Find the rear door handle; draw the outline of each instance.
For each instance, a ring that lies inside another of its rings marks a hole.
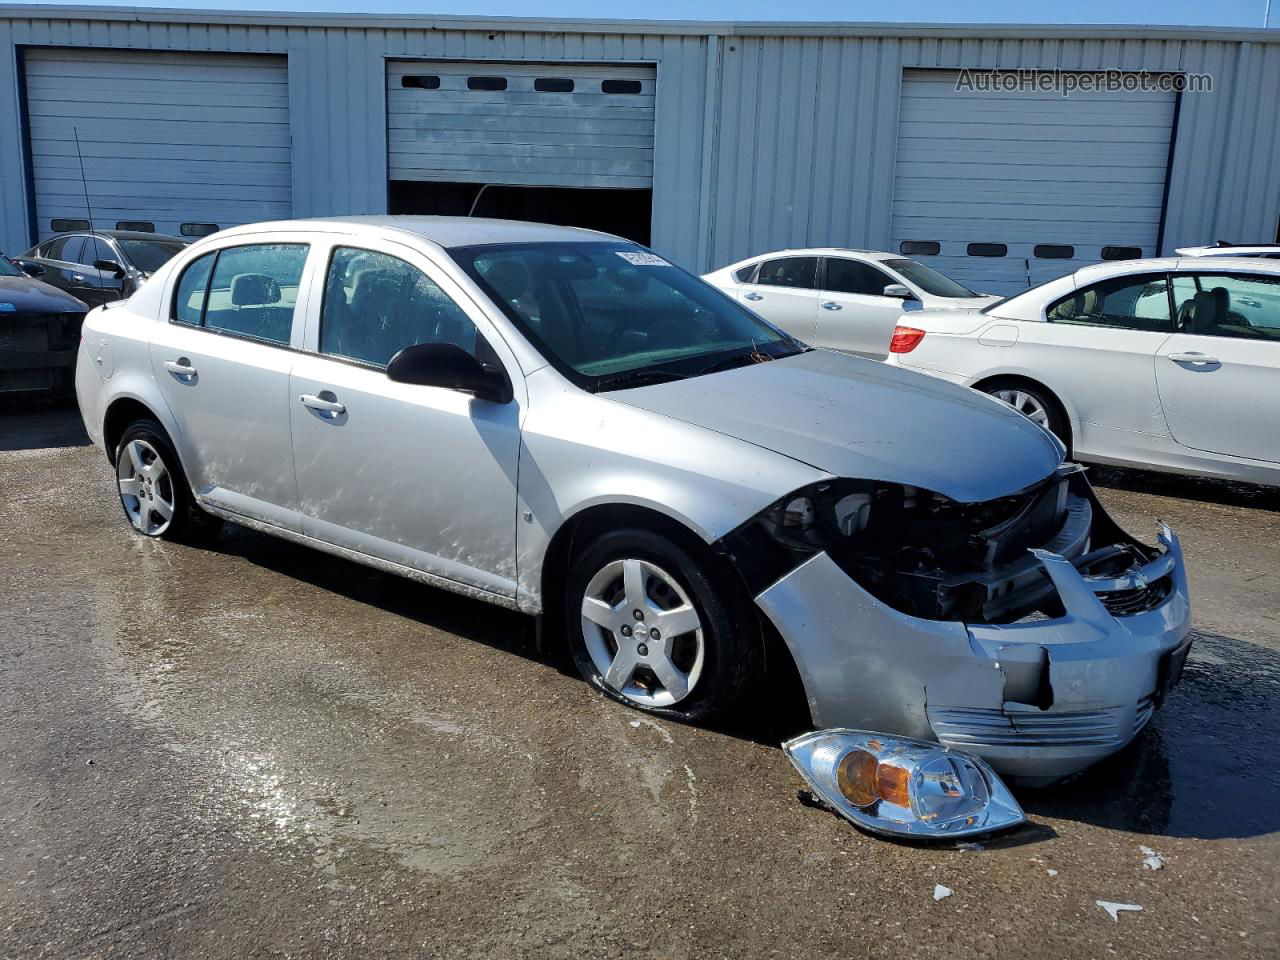
[[[744,299],[752,301],[759,301],[764,299],[764,295],[754,292],[749,292],[744,295]]]
[[[85,282],[85,276],[81,274],[73,274],[72,279],[77,282]]]
[[[842,309],[842,305],[833,301],[822,302],[821,306],[825,309],[830,310],[838,310]]]
[[[179,378],[184,378],[188,380],[195,378],[197,371],[191,364],[189,359],[185,357],[181,357],[176,361],[165,361],[163,365],[168,372]]]
[[[1188,352],[1186,353],[1172,353],[1167,355],[1169,360],[1176,363],[1186,363],[1202,365],[1211,365],[1220,363],[1218,358],[1195,352]]]
[[[341,403],[314,395],[302,395],[298,398],[302,404],[310,409],[335,416],[341,415],[346,412],[346,407]]]

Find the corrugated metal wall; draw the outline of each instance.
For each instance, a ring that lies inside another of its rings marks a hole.
[[[561,23],[479,26],[432,19],[430,30],[378,19],[368,26],[310,25],[305,17],[228,16],[229,23],[214,22],[209,15],[121,11],[62,16],[13,9],[0,13],[0,249],[21,249],[31,236],[20,121],[21,95],[16,46],[45,45],[284,53],[289,56],[294,211],[299,216],[385,211],[386,203],[385,59],[396,58],[656,63],[657,71],[653,245],[675,260],[698,269],[778,246],[826,243],[878,247],[889,243],[898,105],[904,67],[1142,68],[1213,73],[1214,93],[1183,95],[1164,246],[1217,239],[1272,239],[1280,206],[1280,99],[1280,43],[1184,39],[1056,38],[952,38],[946,30],[902,28],[902,36],[801,35],[806,29],[780,26],[774,31],[708,27],[705,34],[683,26],[575,27]]]
[[[889,243],[899,101],[903,71],[912,68],[1140,69],[1211,73],[1214,92],[1183,94],[1165,232],[1165,248],[1220,239],[1271,241],[1280,213],[1280,98],[1280,44],[1160,40],[1001,39],[741,37],[724,40],[711,259],[715,266],[779,246],[837,245],[882,248]]]

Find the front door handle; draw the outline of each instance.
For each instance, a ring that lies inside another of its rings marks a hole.
[[[1176,363],[1187,363],[1199,365],[1216,365],[1220,363],[1218,358],[1195,352],[1188,352],[1186,353],[1172,353],[1167,355],[1169,360]]]
[[[197,374],[197,370],[191,364],[190,360],[185,357],[181,357],[176,361],[165,361],[163,365],[168,372],[185,382],[189,382],[195,378]]]
[[[72,277],[73,281],[78,282],[85,282],[85,276],[81,274],[73,274]]]
[[[755,292],[749,292],[744,295],[744,299],[752,301],[759,301],[764,299],[763,295]]]
[[[327,399],[323,396],[309,395],[304,394],[299,397],[300,402],[308,408],[316,411],[336,417],[346,413],[346,406],[334,400]]]
[[[833,301],[822,302],[821,306],[825,309],[834,311],[842,309],[842,305]]]

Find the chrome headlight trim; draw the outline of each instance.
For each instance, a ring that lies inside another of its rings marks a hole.
[[[932,742],[844,728],[813,731],[783,743],[782,748],[795,767],[825,804],[862,829],[881,835],[922,839],[951,839],[1002,830],[1025,822],[1025,813],[996,773],[982,759]],[[873,781],[869,790],[865,787],[868,777]]]

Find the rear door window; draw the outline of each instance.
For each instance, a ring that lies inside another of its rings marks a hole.
[[[194,325],[201,325],[209,279],[216,253],[209,253],[195,260],[184,269],[175,292],[171,317],[174,321]]]
[[[1047,318],[1050,322],[1168,333],[1172,331],[1167,278],[1162,274],[1115,277],[1081,289],[1053,303],[1047,310]]]
[[[816,280],[818,257],[788,257],[763,262],[760,266],[759,272],[755,282],[760,285],[787,287],[803,289],[816,289]]]
[[[59,237],[51,240],[47,246],[47,251],[44,255],[47,259],[70,263],[78,263],[85,239],[82,235]]]
[[[263,244],[225,248],[217,253],[204,308],[203,325],[209,329],[279,345],[288,345],[302,275],[309,249],[306,244]]]

